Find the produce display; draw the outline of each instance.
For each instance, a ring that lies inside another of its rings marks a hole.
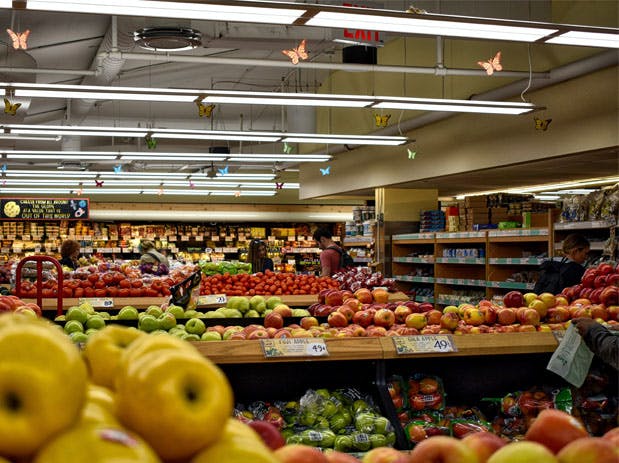
[[[220,261],[221,262],[199,261],[199,266],[203,274],[207,276],[218,274],[225,274],[227,273],[231,275],[251,273],[251,263]]]
[[[395,280],[390,278],[386,278],[379,272],[372,272],[372,270],[366,267],[354,267],[334,274],[332,278],[339,282],[339,288],[344,290],[355,291],[361,288],[365,288],[372,289],[378,287],[382,287],[395,292]]]
[[[264,273],[260,272],[253,274],[230,274],[203,276],[200,286],[200,295],[219,294],[225,294],[229,296],[254,295],[289,295],[316,294],[325,289],[339,289],[339,282],[329,277],[318,277],[311,275],[299,275],[292,273],[276,273],[268,270]]]
[[[243,422],[266,421],[279,429],[288,444],[302,444],[323,449],[330,448],[344,452],[358,451],[364,452],[377,447],[392,446],[395,442],[395,434],[392,426],[388,419],[381,415],[380,410],[374,405],[370,396],[352,388],[331,391],[326,389],[308,390],[299,400],[273,403],[255,402],[246,406],[237,404],[234,415]]]

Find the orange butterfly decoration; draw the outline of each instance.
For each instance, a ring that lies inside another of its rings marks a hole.
[[[299,64],[299,60],[306,60],[309,56],[306,50],[306,39],[304,39],[299,43],[298,47],[294,48],[291,50],[282,50],[282,53],[290,58],[293,65]]]
[[[21,48],[21,49],[26,50],[27,48],[27,40],[29,36],[31,31],[28,29],[22,33],[18,32],[14,32],[14,31],[10,29],[6,29],[6,30],[10,37],[12,41],[13,48],[17,50]]]
[[[501,51],[498,51],[495,56],[491,59],[486,61],[478,61],[477,64],[486,70],[487,75],[492,75],[496,71],[502,71],[503,67],[500,62],[501,58]]]

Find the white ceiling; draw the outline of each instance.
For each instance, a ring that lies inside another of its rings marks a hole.
[[[17,31],[31,29],[27,53],[10,49],[8,34],[0,45],[0,67],[39,68],[39,73],[0,72],[2,81],[123,86],[194,88],[226,90],[316,92],[330,70],[301,69],[290,64],[286,67],[184,63],[161,60],[161,53],[145,51],[133,43],[132,32],[141,27],[164,26],[192,27],[203,33],[203,47],[174,55],[220,57],[277,62],[278,66],[287,62],[280,50],[294,47],[303,38],[307,39],[312,62],[342,63],[342,45],[332,41],[341,35],[341,31],[317,28],[273,26],[200,21],[187,21],[140,18],[118,18],[118,44],[121,51],[156,54],[157,60],[128,60],[118,63],[117,69],[96,59],[99,53],[109,51],[112,43],[110,16],[22,11],[3,9],[0,13],[0,23]],[[0,113],[0,123],[57,124],[66,123],[99,126],[137,126],[229,130],[311,131],[315,124],[313,111],[285,111],[276,106],[217,105],[212,118],[199,118],[194,104],[152,103],[101,101],[90,102],[37,98],[24,105],[14,118]],[[415,2],[415,6],[437,13],[549,21],[552,14],[552,1],[490,1],[434,0]],[[144,140],[83,138],[80,143],[67,139],[55,142],[0,140],[0,149],[46,149],[79,148],[87,150],[146,150]],[[160,140],[152,160],[143,165],[126,165],[125,170],[183,170],[189,172],[210,166],[210,162],[180,163],[165,166],[155,160],[156,151],[205,151],[215,143]],[[282,144],[253,146],[228,143],[232,152],[282,153]],[[56,160],[43,165],[39,162],[6,162],[8,169],[49,169],[51,177],[56,170]],[[583,170],[582,159],[573,158],[574,166],[580,166],[578,173],[588,175],[609,167],[608,163],[587,163]],[[272,171],[273,164],[231,165],[229,171]],[[280,178],[290,182],[297,181],[296,165],[287,163],[277,167],[285,169]],[[448,194],[457,179],[431,179],[441,194]],[[405,10],[410,1],[384,0],[381,5],[388,9]],[[105,72],[96,76],[79,75],[96,69],[101,64]],[[496,181],[513,176],[513,171],[497,172]],[[112,164],[92,165],[88,168],[112,171]],[[386,43],[397,37],[382,34]],[[554,67],[567,64],[558,57]],[[400,186],[420,188],[417,182]],[[418,97],[424,97],[424,89],[420,87]],[[591,49],[591,55],[604,50]],[[593,9],[601,2],[590,2]]]

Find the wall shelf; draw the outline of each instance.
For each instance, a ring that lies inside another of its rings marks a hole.
[[[481,265],[486,265],[486,258],[462,257],[436,257],[435,260],[436,263],[451,264],[460,264]]]
[[[433,277],[423,276],[401,275],[394,275],[396,276],[392,277],[398,281],[412,282],[423,283],[435,283],[435,278]]]

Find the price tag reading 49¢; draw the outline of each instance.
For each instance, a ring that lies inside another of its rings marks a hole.
[[[222,304],[226,304],[227,300],[226,294],[216,294],[212,295],[205,295],[199,296],[198,301],[198,305],[205,305]]]
[[[400,355],[424,353],[441,353],[456,352],[457,349],[453,341],[452,335],[418,335],[416,336],[396,336],[392,337],[397,354]]]
[[[280,338],[276,339],[262,339],[261,343],[265,358],[294,357],[316,357],[329,355],[327,347],[324,339],[308,338]]]

